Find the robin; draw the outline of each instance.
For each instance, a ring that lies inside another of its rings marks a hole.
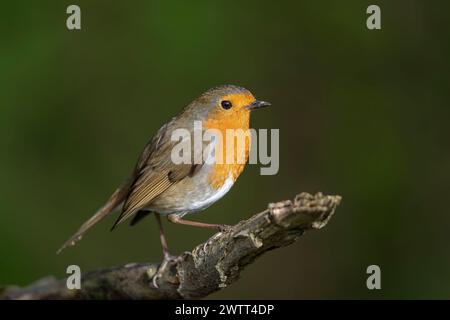
[[[200,120],[204,130],[211,129],[216,130],[226,137],[225,131],[229,129],[249,131],[250,111],[269,106],[268,102],[256,100],[250,91],[244,88],[232,85],[224,85],[207,90],[184,108],[182,112],[160,128],[157,133],[144,148],[131,175],[110,197],[106,204],[81,226],[77,232],[58,250],[58,254],[66,247],[75,245],[92,226],[117,209],[121,208],[121,213],[111,230],[131,217],[131,225],[134,225],[153,212],[159,227],[164,260],[162,265],[176,258],[169,254],[168,246],[163,230],[160,216],[164,215],[172,223],[215,229],[221,231],[226,230],[229,226],[199,222],[184,219],[185,215],[205,209],[223,197],[230,189],[243,170],[248,159],[249,149],[249,142],[244,147],[245,162],[206,161],[176,164],[172,160],[171,154],[176,141],[172,141],[171,136],[175,129],[186,129],[193,134],[193,123]],[[216,144],[215,149],[227,152],[225,139],[220,146]]]

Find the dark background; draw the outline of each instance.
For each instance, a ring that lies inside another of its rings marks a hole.
[[[130,172],[142,148],[159,127],[205,89],[222,84],[237,84],[248,88],[259,98],[272,102],[272,108],[253,114],[253,128],[280,128],[280,172],[274,176],[260,176],[258,165],[249,166],[228,195],[196,218],[203,221],[232,224],[265,208],[268,202],[291,198],[302,191],[343,195],[343,203],[326,229],[306,234],[297,244],[265,254],[243,272],[241,280],[210,298],[449,298],[450,288],[449,222],[448,197],[450,177],[449,122],[449,2],[440,1],[221,1],[128,1],[76,1],[12,1],[0,4],[0,283],[23,285],[48,274],[64,277],[67,264],[79,264],[83,271],[131,262],[160,261],[161,255],[156,225],[153,218],[131,229],[124,224],[113,233],[109,232],[115,216],[99,224],[75,247],[58,256],[54,252],[105,200]],[[166,224],[172,253],[186,251],[211,236],[211,231]],[[366,268],[373,263],[382,267],[382,291],[369,291],[366,287]],[[382,7],[382,30],[371,31],[366,28],[366,7],[372,3]],[[67,5],[78,4],[82,12],[82,30],[66,30]]]

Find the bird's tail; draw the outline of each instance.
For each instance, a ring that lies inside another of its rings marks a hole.
[[[97,211],[90,219],[86,221],[72,237],[67,240],[64,244],[57,252],[58,254],[67,247],[74,246],[90,228],[105,217],[116,209],[126,198],[128,194],[129,184],[130,183],[126,183],[116,190],[111,196],[104,206]]]

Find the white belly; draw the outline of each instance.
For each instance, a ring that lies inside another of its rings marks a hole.
[[[211,187],[209,192],[204,192],[204,197],[200,197],[196,199],[193,199],[192,203],[188,207],[188,211],[199,211],[205,209],[223,197],[232,187],[234,182],[231,174],[225,181],[223,185],[219,189],[215,190],[215,189]]]

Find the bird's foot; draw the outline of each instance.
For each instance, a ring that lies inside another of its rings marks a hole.
[[[178,262],[179,256],[173,256],[168,253],[164,253],[164,257],[156,272],[153,276],[152,281],[153,285],[155,288],[159,288],[158,281],[161,278],[164,271],[168,266],[170,264]]]
[[[232,230],[232,226],[230,225],[222,224],[218,224],[220,225],[217,225],[218,230],[221,232],[226,232],[230,230],[231,228]]]

